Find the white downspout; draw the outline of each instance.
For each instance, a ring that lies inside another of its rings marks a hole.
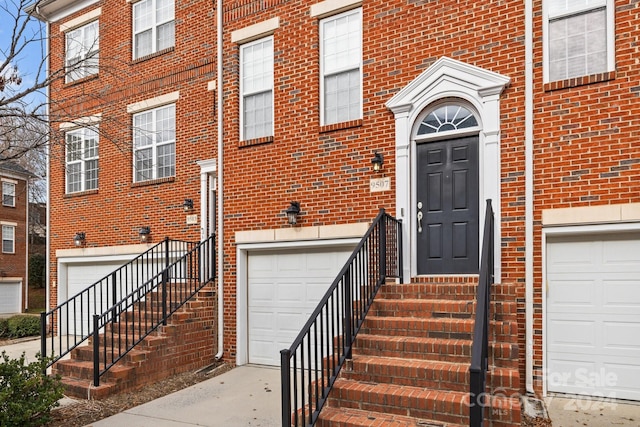
[[[525,317],[526,339],[526,391],[534,394],[533,379],[533,311],[534,263],[533,257],[534,253],[533,210],[534,203],[533,174],[533,42],[533,9],[532,0],[525,0]]]
[[[217,256],[218,294],[218,353],[214,356],[217,361],[222,358],[224,351],[223,345],[224,341],[224,300],[223,296],[224,260],[224,235],[223,231],[224,227],[223,216],[223,109],[223,76],[222,70],[223,36],[222,30],[223,26],[222,0],[216,0],[216,12],[217,20],[216,25],[217,37],[216,45],[217,89],[217,157],[218,163],[217,168],[218,182],[216,194],[217,194],[217,234],[218,252]]]

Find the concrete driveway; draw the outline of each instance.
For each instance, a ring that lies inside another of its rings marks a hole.
[[[174,393],[147,403],[94,423],[89,426],[102,427],[108,426],[119,427],[168,427],[191,426],[228,427],[277,427],[281,425],[280,416],[280,369],[245,365],[233,369],[223,374]]]

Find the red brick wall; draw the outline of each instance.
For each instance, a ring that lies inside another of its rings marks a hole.
[[[27,222],[28,188],[27,181],[23,179],[16,179],[14,176],[8,177],[0,172],[0,175],[12,181],[17,181],[15,188],[15,207],[3,206],[1,201],[2,189],[0,182],[0,220],[17,224],[15,228],[14,254],[6,254],[2,252],[0,246],[0,277],[20,277],[23,281],[22,296],[23,308],[27,298],[26,289],[28,277],[27,264]]]
[[[290,200],[300,201],[303,213],[299,222],[301,226],[370,221],[380,206],[395,214],[395,124],[393,115],[384,105],[391,97],[443,55],[511,77],[512,83],[502,95],[501,108],[502,191],[503,271],[505,281],[522,282],[524,277],[523,249],[524,245],[524,158],[523,97],[524,47],[523,43],[524,11],[521,2],[506,1],[499,4],[464,1],[363,1],[363,119],[346,128],[326,131],[320,127],[319,98],[319,20],[309,16],[309,7],[316,2],[300,1],[271,1],[262,8],[254,1],[225,1],[224,11],[225,121],[225,248],[225,305],[230,308],[225,313],[225,356],[235,358],[235,251],[233,247],[234,232],[242,230],[287,227],[283,212]],[[278,16],[281,25],[274,33],[274,78],[275,130],[273,142],[246,147],[239,140],[239,46],[231,41],[231,31]],[[392,177],[392,190],[381,193],[369,193],[369,179],[375,176],[370,169],[374,150],[384,153],[384,175]]]
[[[152,243],[157,243],[166,236],[177,239],[196,241],[200,236],[200,225],[187,225],[182,205],[185,198],[194,199],[194,213],[199,213],[200,169],[196,161],[216,158],[215,92],[207,90],[207,83],[215,79],[215,41],[214,12],[209,3],[191,2],[176,2],[176,39],[175,48],[136,61],[132,60],[132,3],[116,1],[102,1],[100,18],[100,68],[98,76],[68,84],[61,77],[50,86],[53,99],[51,107],[53,139],[50,173],[51,247],[51,280],[56,280],[56,250],[73,248],[73,237],[78,230],[86,233],[86,247],[95,247],[139,243],[138,232],[140,226],[151,226]],[[180,97],[176,104],[176,174],[174,178],[133,185],[132,134],[132,115],[125,110],[128,104],[163,95],[180,90]],[[58,124],[101,113],[99,151],[99,189],[85,193],[65,194],[64,136],[59,130]],[[59,25],[96,8],[92,6],[51,25],[51,70],[60,70],[64,57],[64,39]],[[56,286],[52,290],[52,304],[56,304]],[[193,18],[204,19],[203,23],[195,23]]]
[[[626,2],[615,1],[616,71],[597,76],[602,81],[586,85],[589,80],[560,82],[553,85],[543,85],[542,1],[535,1],[534,66],[534,176],[535,194],[534,198],[535,220],[534,236],[535,242],[534,266],[535,276],[534,309],[534,368],[537,375],[541,372],[543,360],[541,332],[543,328],[542,308],[544,281],[542,274],[542,209],[633,203],[640,203],[640,150],[638,146],[638,120],[640,105],[638,101],[640,74],[637,66],[638,50],[637,45],[639,10]],[[536,377],[539,392],[542,378]]]

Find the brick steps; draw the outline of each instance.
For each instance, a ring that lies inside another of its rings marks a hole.
[[[344,366],[329,395],[325,408],[320,412],[318,425],[326,427],[390,426],[405,427],[457,427],[469,424],[469,370],[475,314],[476,278],[456,277],[437,278],[424,278],[409,284],[388,283],[382,286],[359,332],[353,348],[353,358]],[[495,394],[487,399],[486,426],[503,427],[520,425],[519,379],[516,304],[507,287],[492,297],[490,318],[490,368],[487,374],[487,391]]]
[[[90,399],[102,399],[115,393],[138,388],[171,375],[204,367],[212,363],[215,354],[214,341],[214,314],[215,298],[212,285],[208,285],[170,317],[166,326],[162,326],[148,335],[100,378],[100,386],[93,387],[93,337],[89,338],[87,345],[77,347],[71,353],[70,359],[57,361],[52,368],[52,373],[61,375],[66,394],[74,397]],[[101,369],[104,368],[105,360],[109,363],[130,344],[146,333],[145,319],[139,322],[139,308],[135,307],[132,313],[122,314],[119,322],[106,324],[104,332],[99,335]],[[152,301],[142,302],[148,308]],[[145,328],[141,331],[138,326]]]

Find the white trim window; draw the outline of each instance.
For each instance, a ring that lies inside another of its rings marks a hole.
[[[16,187],[15,183],[3,181],[2,184],[2,205],[9,207],[15,207]]]
[[[546,63],[545,72],[545,82],[558,81],[601,73],[613,70],[615,60],[614,37],[614,8],[611,0],[546,0],[545,5],[545,28],[546,40],[545,59]]]
[[[320,20],[321,92],[321,124],[326,125],[360,119],[362,115],[362,10],[359,8]]]
[[[241,127],[242,131],[241,140],[249,140],[273,135],[273,37],[267,37],[244,45],[240,46],[241,64],[240,74],[241,84]]]
[[[65,53],[66,81],[68,83],[98,73],[99,57],[99,25],[97,20],[80,27],[69,31],[65,33],[65,44],[66,48]]]
[[[7,225],[2,225],[2,253],[13,254],[15,253],[15,226]]]
[[[175,176],[175,144],[176,138],[175,103],[154,109],[141,112],[133,115],[134,169],[134,182],[139,182]]]
[[[67,194],[97,189],[98,187],[98,163],[99,159],[98,146],[98,134],[95,129],[87,128],[82,128],[69,131],[65,133],[66,143],[66,190]]]
[[[175,44],[174,0],[143,0],[133,4],[133,35],[134,53],[133,58],[137,59],[174,46]]]

